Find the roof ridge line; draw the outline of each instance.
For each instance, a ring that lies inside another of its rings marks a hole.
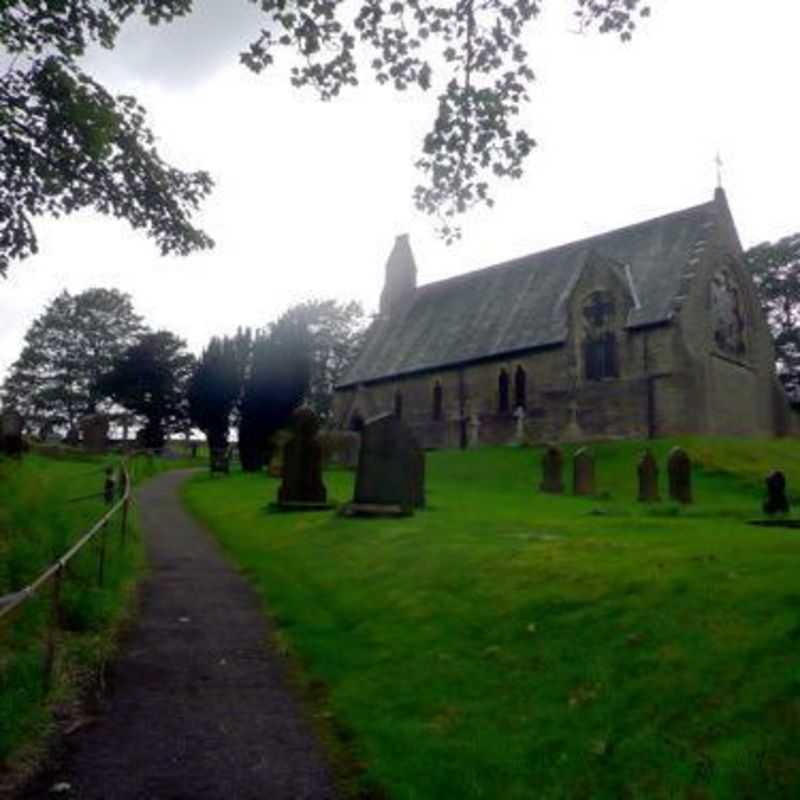
[[[421,285],[416,288],[412,297],[416,297],[427,289],[449,283],[454,283],[471,278],[478,274],[491,270],[503,270],[519,266],[519,262],[535,257],[554,253],[560,250],[584,245],[612,234],[623,232],[642,226],[649,225],[672,217],[697,211],[705,207],[709,207],[715,205],[713,200],[682,209],[653,217],[639,222],[608,230],[604,232],[550,247],[490,265]]]

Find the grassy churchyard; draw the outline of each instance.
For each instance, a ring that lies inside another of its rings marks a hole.
[[[52,726],[53,713],[62,718],[71,714],[79,691],[98,673],[115,649],[115,630],[127,610],[142,559],[141,543],[135,534],[135,518],[132,514],[126,548],[121,547],[118,517],[109,524],[103,586],[97,584],[98,549],[92,541],[70,565],[62,585],[60,625],[54,672],[49,692],[45,690],[44,657],[48,623],[51,617],[51,585],[0,624],[0,777],[8,768],[15,772],[35,763]],[[117,463],[118,458],[78,454],[58,459],[28,453],[22,460],[0,459],[0,596],[16,591],[30,583],[61,555],[105,512],[102,497],[92,497],[103,490],[105,466]],[[160,468],[142,459],[132,469],[134,479],[146,477]]]
[[[210,527],[261,594],[278,627],[277,638],[300,660],[305,680],[320,700],[316,713],[330,719],[360,765],[362,786],[379,787],[398,800],[441,798],[783,798],[800,796],[800,531],[751,527],[745,521],[760,514],[764,475],[777,466],[787,473],[790,490],[800,488],[800,449],[794,441],[680,440],[694,460],[694,506],[636,503],[636,465],[642,442],[595,445],[598,497],[589,499],[539,493],[541,450],[504,448],[427,455],[427,510],[405,519],[343,519],[332,513],[267,513],[264,506],[275,497],[278,481],[259,474],[216,479],[200,474],[186,485],[185,502]],[[325,478],[330,496],[341,503],[351,498],[353,475],[332,469]],[[666,455],[675,439],[653,443],[661,468],[661,496],[666,496]]]

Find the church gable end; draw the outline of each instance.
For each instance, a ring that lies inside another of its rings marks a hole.
[[[416,288],[416,270],[407,237],[398,238],[387,265],[381,311],[370,331],[362,354],[337,390],[337,419],[347,426],[354,415],[393,412],[408,423],[425,446],[465,446],[486,442],[627,436],[654,436],[688,433],[771,433],[777,405],[771,340],[750,278],[743,267],[741,247],[723,193],[718,192],[713,202],[461,276]]]

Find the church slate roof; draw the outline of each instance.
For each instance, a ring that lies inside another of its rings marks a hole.
[[[417,288],[404,307],[391,315],[377,318],[367,336],[366,346],[339,388],[536,349],[562,344],[567,337],[567,302],[587,260],[596,254],[626,266],[637,303],[630,311],[627,325],[630,329],[668,322],[692,249],[700,239],[706,239],[717,217],[714,201],[620,229]]]

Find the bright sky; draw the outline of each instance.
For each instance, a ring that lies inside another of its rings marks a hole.
[[[0,289],[0,379],[19,353],[27,326],[64,287],[74,293],[93,286],[116,287],[131,294],[136,308],[151,326],[171,328],[198,353],[211,335],[232,332],[239,325],[263,326],[291,304],[310,297],[361,300],[370,312],[377,306],[385,262],[397,233],[409,232],[422,284],[705,201],[713,195],[717,150],[724,159],[724,183],[744,247],[800,230],[800,160],[798,156],[797,51],[800,5],[796,0],[763,0],[758,5],[738,0],[652,0],[653,15],[627,46],[612,37],[570,33],[573,0],[549,0],[528,44],[537,77],[525,115],[526,126],[538,143],[521,182],[495,186],[496,208],[465,217],[463,240],[449,247],[435,237],[432,220],[414,211],[410,195],[418,177],[412,165],[434,113],[435,96],[376,87],[365,71],[361,86],[334,103],[320,104],[311,93],[292,89],[280,74],[255,77],[238,64],[238,54],[253,37],[261,19],[252,4],[240,0],[198,0],[194,16],[156,30],[131,24],[113,52],[92,54],[88,67],[115,91],[135,94],[148,110],[164,156],[182,168],[210,170],[218,186],[202,212],[201,223],[217,242],[215,250],[186,258],[161,258],[152,242],[119,222],[89,214],[39,223],[40,255],[12,266]]]

